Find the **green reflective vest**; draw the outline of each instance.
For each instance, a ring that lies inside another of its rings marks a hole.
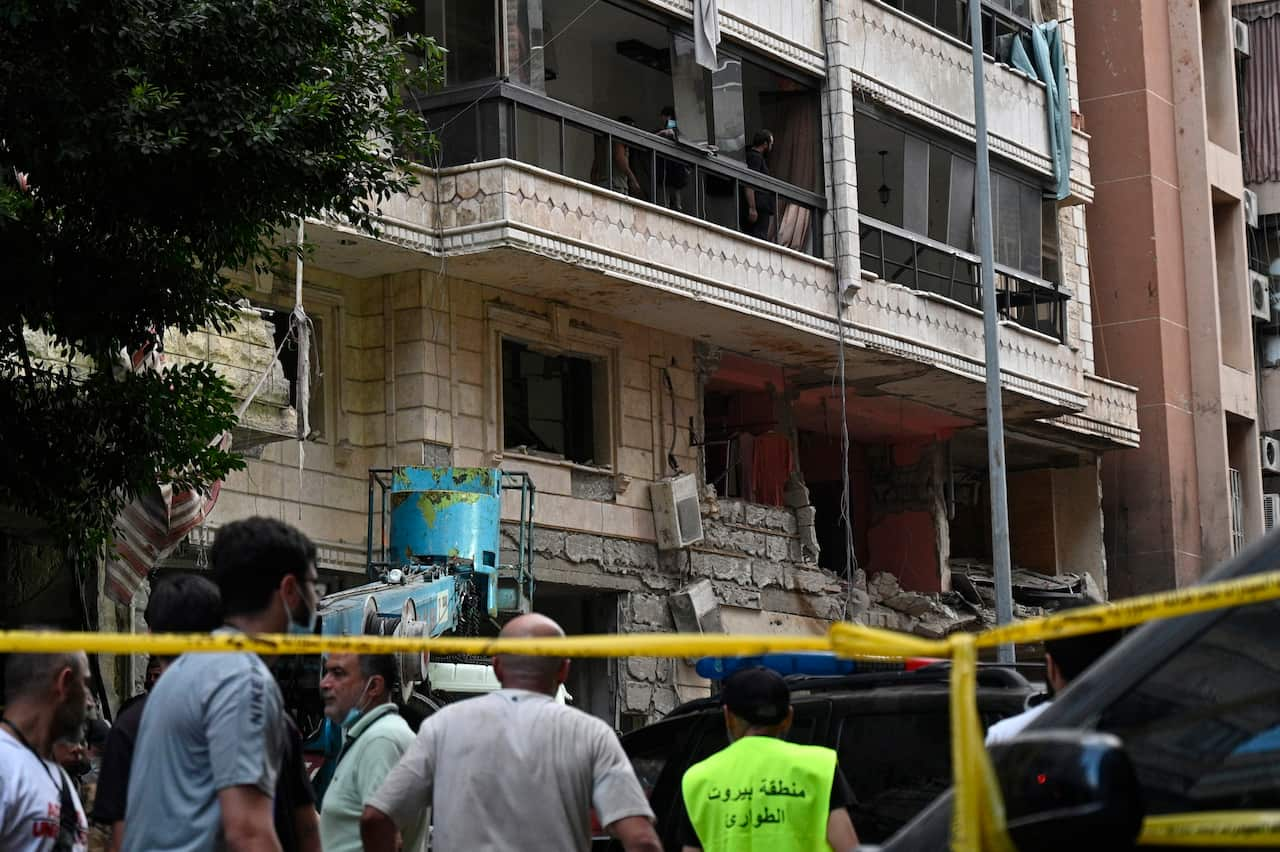
[[[830,849],[826,839],[831,788],[837,761],[835,751],[822,747],[797,745],[768,736],[747,736],[687,770],[682,781],[683,796],[689,817],[705,852],[726,852],[730,850],[760,850],[764,852],[807,852]]]

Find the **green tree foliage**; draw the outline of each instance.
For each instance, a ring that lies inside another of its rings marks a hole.
[[[161,329],[228,328],[238,294],[223,273],[279,252],[280,233],[291,233],[297,216],[336,213],[371,231],[377,205],[409,185],[399,153],[429,148],[423,121],[400,94],[438,77],[442,52],[427,40],[395,40],[388,23],[405,9],[393,0],[0,0],[0,410],[0,503],[42,519],[73,546],[103,542],[123,501],[162,480],[204,489],[242,463],[209,444],[234,422],[234,403],[224,383],[204,364],[157,373],[113,371],[121,352],[141,348]],[[48,335],[82,366],[77,371],[32,359],[23,329]],[[424,68],[405,61],[405,51],[430,58]]]

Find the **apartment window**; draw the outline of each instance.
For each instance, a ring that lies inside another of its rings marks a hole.
[[[1030,30],[1030,0],[981,0],[981,27],[984,53],[1006,62],[1010,55],[1013,38]],[[971,43],[968,4],[962,0],[881,0],[887,4],[965,43]]]
[[[494,78],[498,75],[497,58],[497,7],[494,0],[409,0],[411,11],[398,21],[395,28],[397,34],[423,33],[431,37],[448,51],[445,58],[445,84],[450,86]]]
[[[505,338],[501,340],[503,445],[507,451],[546,455],[585,465],[604,466],[610,462],[607,407],[608,401],[608,371],[605,359],[545,349],[519,340]]]
[[[945,144],[860,112],[855,118],[855,144],[860,214],[966,252],[974,252],[974,160]],[[995,260],[998,265],[1055,283],[1058,269],[1056,207],[1036,181],[992,165],[992,211]]]

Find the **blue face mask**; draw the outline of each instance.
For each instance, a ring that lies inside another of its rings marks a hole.
[[[290,608],[286,607],[289,615],[289,622],[287,626],[287,633],[293,635],[310,635],[314,634],[318,616],[316,609],[307,608],[304,602],[303,614],[299,615]]]
[[[667,129],[675,129],[677,125],[675,118],[668,118],[666,123]]]

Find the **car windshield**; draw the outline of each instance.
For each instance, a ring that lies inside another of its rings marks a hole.
[[[1280,807],[1280,602],[1249,605],[1230,612],[1101,713],[1097,728],[1120,736],[1137,770],[1148,814]]]

